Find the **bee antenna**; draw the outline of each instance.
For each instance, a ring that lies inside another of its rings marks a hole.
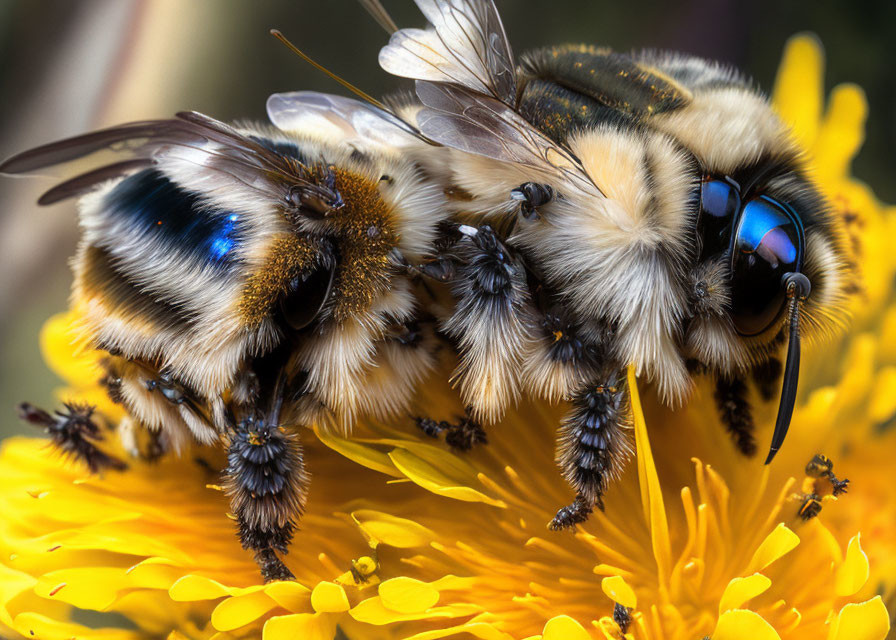
[[[789,341],[780,401],[771,446],[765,465],[770,464],[776,455],[785,438],[788,431],[794,408],[798,383],[800,360],[800,344],[799,325],[800,309],[802,304],[808,296],[811,290],[810,282],[806,276],[798,272],[791,272],[784,275],[783,280],[789,302]]]
[[[387,33],[391,34],[398,31],[398,27],[388,12],[379,0],[358,0],[362,6]]]
[[[382,110],[391,113],[391,111],[381,102],[354,85],[327,69],[323,66],[315,61],[299,49],[290,41],[278,29],[271,29],[269,33],[279,40],[293,52],[313,67],[322,72],[359,97]]]

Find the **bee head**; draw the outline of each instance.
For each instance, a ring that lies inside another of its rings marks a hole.
[[[679,137],[700,161],[702,177],[694,234],[698,252],[691,278],[694,319],[687,334],[690,353],[715,370],[725,373],[743,371],[778,351],[787,331],[789,274],[803,274],[811,291],[800,310],[800,330],[810,337],[822,336],[843,325],[843,303],[848,285],[847,261],[840,225],[828,203],[803,169],[804,161],[789,132],[764,100],[742,88],[726,87],[695,96],[693,109],[701,113],[703,102],[726,111],[701,126],[692,114],[676,114],[677,125],[697,128],[679,131]],[[735,106],[734,95],[741,95],[753,126],[731,126],[744,117]],[[706,143],[715,127],[721,150]]]
[[[770,460],[780,445],[792,413],[797,384],[801,333],[815,338],[844,325],[844,305],[849,277],[843,232],[828,203],[803,169],[804,160],[789,131],[762,97],[738,85],[696,91],[691,106],[659,119],[662,128],[676,136],[698,159],[703,175],[694,232],[699,254],[691,275],[693,317],[687,329],[686,341],[688,354],[715,371],[729,375],[744,372],[776,355],[787,342],[784,384]]]

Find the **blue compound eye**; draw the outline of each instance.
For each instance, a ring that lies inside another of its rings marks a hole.
[[[725,180],[713,179],[704,181],[701,188],[701,199],[699,216],[697,226],[699,236],[702,242],[701,257],[704,259],[727,251],[731,233],[731,227],[741,204],[741,199],[736,186]]]
[[[792,209],[766,196],[759,196],[745,205],[736,227],[731,252],[731,317],[738,332],[743,335],[756,335],[768,329],[780,316],[786,299],[785,284],[781,281],[785,273],[800,272],[804,248],[804,235],[801,221]]]

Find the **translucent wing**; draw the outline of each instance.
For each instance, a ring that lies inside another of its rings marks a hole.
[[[416,142],[419,134],[415,129],[395,116],[375,106],[349,98],[309,91],[272,94],[267,101],[267,115],[275,126],[284,131],[314,131],[327,132],[349,142],[359,140],[367,143],[390,148],[400,148]]]
[[[493,98],[451,85],[418,81],[416,87],[417,94],[424,106],[417,117],[421,132],[429,138],[445,146],[494,159],[530,167],[553,176],[563,183],[572,185],[586,192],[600,194],[599,190],[587,176],[578,160],[574,155],[539,132],[516,112],[505,104]]]
[[[511,106],[516,101],[516,85],[513,55],[499,15],[492,0],[414,0],[432,25],[426,29],[402,29],[393,34],[389,43],[380,51],[379,60],[382,69],[395,75],[421,80],[456,84],[493,97]]]
[[[325,200],[332,196],[325,187],[316,185],[307,167],[270,149],[257,140],[243,134],[232,127],[196,112],[181,112],[173,119],[132,123],[88,133],[38,147],[13,156],[0,165],[0,173],[26,173],[75,160],[105,150],[125,152],[130,158],[94,168],[58,185],[43,195],[39,203],[48,204],[86,193],[104,181],[129,174],[168,158],[196,165],[198,169],[218,173],[254,189],[269,197],[280,198],[292,187],[299,187]]]

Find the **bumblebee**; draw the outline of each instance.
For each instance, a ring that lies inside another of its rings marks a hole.
[[[286,552],[304,505],[308,481],[296,426],[318,424],[346,431],[359,415],[385,416],[405,409],[415,386],[434,365],[434,336],[405,265],[425,259],[445,208],[443,192],[397,151],[414,134],[395,119],[359,102],[314,93],[272,95],[268,107],[278,127],[255,125],[231,126],[191,111],[170,119],[126,124],[43,146],[12,157],[0,166],[3,173],[23,173],[113,150],[125,156],[61,182],[41,196],[40,205],[78,197],[81,240],[75,259],[72,301],[86,342],[106,353],[104,382],[112,398],[126,407],[128,416],[118,428],[127,447],[137,454],[139,433],[150,431],[159,450],[181,451],[191,443],[224,444],[229,452],[225,483],[243,546],[254,552],[265,580],[292,578],[277,554]],[[55,416],[25,404],[19,411],[26,420],[46,427],[59,447],[84,460],[92,470],[121,469],[123,462],[99,449],[100,434],[88,408],[71,407]]]
[[[572,408],[559,430],[556,461],[577,495],[572,504],[559,510],[550,527],[558,530],[585,521],[630,452],[624,368],[630,364],[672,407],[686,400],[698,372],[713,377],[721,416],[743,454],[756,449],[746,381],[754,378],[767,398],[782,379],[777,421],[766,464],[771,463],[788,430],[796,395],[802,333],[820,337],[845,325],[844,301],[852,283],[841,223],[805,171],[799,149],[766,100],[737,72],[711,62],[672,53],[623,54],[592,46],[553,47],[524,54],[518,66],[492,0],[414,0],[430,24],[427,28],[394,30],[379,56],[380,64],[388,73],[414,79],[416,98],[401,111],[425,135],[448,149],[432,168],[463,197],[449,201],[455,216],[469,226],[468,238],[488,235],[480,250],[500,287],[478,289],[462,281],[458,289],[478,297],[480,305],[465,304],[447,322],[463,339],[457,376],[465,400],[485,419],[495,420],[520,393],[569,402]]]

